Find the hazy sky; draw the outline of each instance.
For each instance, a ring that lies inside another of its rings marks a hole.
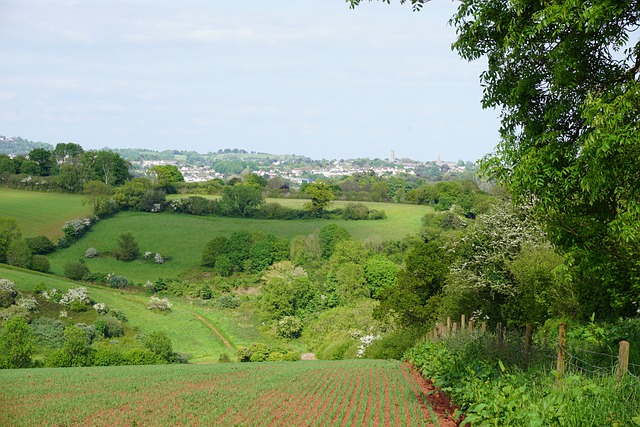
[[[456,30],[446,23],[459,3],[448,0],[433,0],[419,13],[411,12],[411,7],[367,2],[352,11],[343,0],[192,0],[186,1],[148,0],[0,0],[0,134],[51,143],[75,142],[87,149],[107,147],[193,150],[204,153],[225,148],[332,159],[361,157],[388,158],[391,149],[396,156],[425,161],[440,155],[443,160],[475,160],[492,151],[498,141],[498,112],[481,109],[479,76],[485,65],[484,61],[469,63],[460,59],[450,48]]]

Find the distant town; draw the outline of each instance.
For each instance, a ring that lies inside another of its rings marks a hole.
[[[297,155],[285,155],[251,152],[241,149],[222,149],[204,154],[193,151],[173,150],[156,151],[147,149],[113,149],[105,147],[101,150],[109,150],[117,153],[130,163],[135,174],[144,175],[149,168],[159,165],[174,165],[179,169],[187,182],[200,182],[216,179],[226,180],[234,176],[250,173],[254,173],[267,178],[281,177],[294,183],[300,183],[325,178],[332,178],[357,174],[374,174],[378,176],[392,176],[404,174],[435,180],[442,179],[444,175],[475,174],[477,164],[467,161],[443,161],[438,154],[434,161],[421,162],[405,157],[397,157],[392,149],[387,159],[371,159],[367,158],[349,159],[317,160]],[[53,150],[54,146],[47,143],[30,141],[19,137],[10,137],[0,136],[0,154],[6,154],[10,156],[27,155],[33,148],[43,148]]]

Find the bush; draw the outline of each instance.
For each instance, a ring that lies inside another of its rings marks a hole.
[[[420,333],[407,329],[403,329],[389,334],[377,340],[374,340],[364,351],[364,357],[370,359],[391,359],[402,360],[404,353],[414,345]]]
[[[89,269],[85,264],[81,263],[72,263],[64,265],[64,275],[68,278],[74,280],[82,280],[85,276],[89,274]]]
[[[127,364],[132,365],[147,365],[160,364],[164,361],[155,353],[147,349],[139,348],[134,348],[125,351],[123,355]]]
[[[117,275],[109,274],[108,274],[105,279],[106,283],[107,286],[111,288],[117,289],[121,289],[129,285],[128,281],[125,277]]]
[[[55,250],[55,245],[48,237],[40,235],[42,236],[38,236],[30,238],[26,238],[25,241],[33,254],[41,255],[45,255],[50,253]]]
[[[43,255],[34,255],[31,260],[31,264],[30,269],[36,271],[45,273],[49,272],[50,268],[50,263],[47,257]]]
[[[94,323],[95,330],[99,333],[105,338],[119,337],[124,335],[124,329],[123,325],[121,321],[111,316],[99,316]]]
[[[145,338],[143,342],[145,347],[146,348],[159,356],[167,362],[171,362],[175,359],[171,340],[164,332],[158,331],[152,333]]]
[[[30,325],[37,342],[41,346],[53,348],[61,348],[64,342],[64,334],[65,326],[60,320],[44,317],[40,317],[33,320]]]
[[[114,348],[105,346],[97,347],[96,353],[94,354],[93,363],[94,366],[116,366],[123,365],[127,364],[127,359],[124,354],[120,351]]]
[[[0,308],[10,307],[15,302],[15,298],[18,294],[15,288],[15,283],[7,279],[0,279]]]
[[[137,259],[139,256],[139,247],[134,237],[131,233],[124,233],[118,237],[118,248],[116,251],[116,259],[123,261],[131,261]]]
[[[169,311],[172,305],[167,298],[160,298],[155,296],[151,296],[147,304],[147,308],[151,310],[162,311]]]
[[[91,247],[87,249],[84,254],[84,257],[89,258],[94,258],[98,256],[99,254],[97,250],[95,248]]]
[[[215,300],[214,305],[219,308],[223,308],[232,309],[237,308],[240,304],[240,300],[236,295],[226,294],[221,296]]]
[[[294,316],[285,316],[275,324],[275,329],[277,336],[287,339],[292,339],[299,338],[301,335],[303,327],[302,321],[298,318]]]

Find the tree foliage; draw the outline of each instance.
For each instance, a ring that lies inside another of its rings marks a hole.
[[[563,250],[577,280],[581,282],[581,302],[603,315],[632,315],[635,309],[634,303],[640,296],[640,177],[636,164],[640,154],[640,142],[637,137],[640,114],[640,42],[635,34],[640,23],[640,9],[636,1],[605,0],[594,2],[563,0],[554,2],[485,0],[461,1],[451,21],[457,30],[458,38],[453,46],[463,59],[472,60],[487,57],[487,69],[479,76],[484,89],[482,104],[484,108],[498,108],[501,113],[500,142],[495,153],[489,155],[482,161],[481,168],[488,176],[506,185],[519,202],[531,203],[536,215],[542,219],[552,241]],[[427,0],[410,0],[415,10],[419,10]],[[595,293],[600,300],[597,308],[591,304]],[[353,8],[361,0],[348,0]]]

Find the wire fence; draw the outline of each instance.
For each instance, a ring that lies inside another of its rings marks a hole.
[[[500,323],[495,330],[487,330],[486,322],[476,326],[472,322],[466,323],[463,316],[461,323],[465,328],[459,327],[448,319],[446,324],[440,322],[427,338],[438,340],[446,339],[448,347],[454,351],[471,351],[487,360],[500,361],[505,365],[524,370],[535,369],[543,369],[553,371],[560,377],[566,374],[579,374],[591,377],[610,378],[616,376],[619,383],[623,381],[633,388],[634,398],[640,389],[640,364],[629,362],[629,343],[626,344],[626,350],[609,348],[604,351],[596,345],[582,342],[566,341],[566,328],[564,342],[560,336],[554,337],[547,334],[534,334],[531,325],[524,330],[504,328]]]

